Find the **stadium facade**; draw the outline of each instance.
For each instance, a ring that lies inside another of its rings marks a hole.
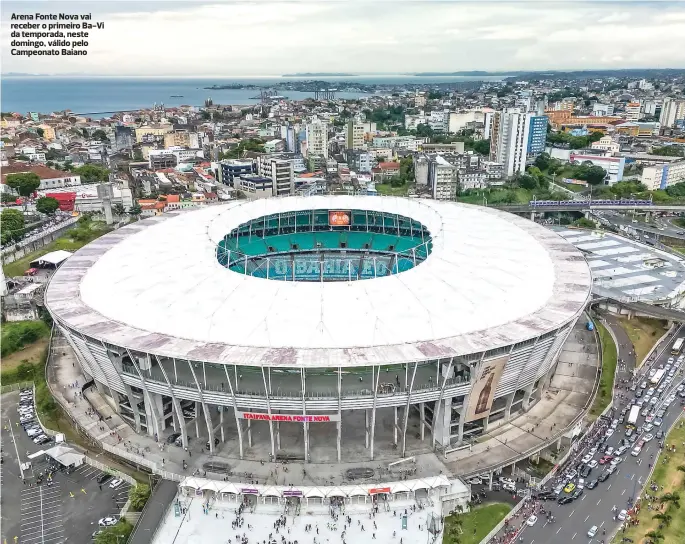
[[[459,444],[530,408],[541,396],[555,371],[559,351],[590,298],[591,274],[582,254],[557,234],[523,218],[492,209],[454,203],[385,197],[315,196],[237,202],[160,216],[134,223],[102,237],[75,253],[52,277],[44,299],[54,321],[75,352],[83,370],[110,404],[137,432],[162,437],[176,431],[185,447],[191,438],[206,440],[212,453],[237,443],[236,456],[272,460],[287,458],[313,462],[346,461],[353,452],[367,458],[405,455],[407,451]]]

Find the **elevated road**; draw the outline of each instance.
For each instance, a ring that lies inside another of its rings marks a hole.
[[[585,201],[576,200],[572,201],[564,201],[568,204],[562,205],[550,205],[510,204],[491,206],[495,208],[514,213],[519,212],[548,212],[571,211],[583,212],[588,211],[602,211],[617,210],[630,211],[635,210],[655,212],[681,212],[685,211],[685,205],[653,205],[645,204],[625,205],[594,204],[593,201]]]

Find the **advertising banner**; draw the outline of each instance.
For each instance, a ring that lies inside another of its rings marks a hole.
[[[351,222],[351,215],[349,211],[329,211],[329,226],[349,226]]]
[[[373,495],[376,494],[383,494],[381,493],[389,494],[390,492],[390,487],[383,487],[381,488],[373,488],[369,489],[369,494]]]
[[[338,414],[322,415],[306,415],[276,414],[241,412],[237,412],[238,417],[242,419],[257,420],[257,421],[288,422],[302,423],[306,422],[310,423],[321,422],[336,422],[340,420]]]
[[[484,361],[477,369],[477,378],[470,394],[469,401],[464,420],[466,423],[486,417],[490,413],[496,390],[508,359],[508,354],[507,356],[492,360]]]
[[[302,491],[296,490],[287,490],[282,492],[283,497],[301,497],[302,495]]]

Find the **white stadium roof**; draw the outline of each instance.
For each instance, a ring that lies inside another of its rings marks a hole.
[[[315,196],[236,202],[152,218],[127,226],[99,239],[77,252],[54,275],[46,296],[48,306],[60,322],[85,335],[136,350],[192,360],[273,366],[348,366],[405,362],[466,354],[513,344],[553,330],[576,318],[590,297],[591,273],[581,253],[555,233],[525,219],[492,209],[448,202],[385,197]],[[216,260],[216,245],[229,231],[250,219],[280,212],[309,209],[364,209],[400,214],[422,222],[430,231],[435,245],[427,260],[410,270],[386,277],[345,282],[288,282],[251,277],[222,267]]]

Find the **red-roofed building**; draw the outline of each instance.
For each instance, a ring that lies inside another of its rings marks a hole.
[[[11,174],[26,173],[36,173],[41,180],[40,186],[38,190],[47,190],[65,187],[81,185],[81,179],[79,175],[61,171],[41,165],[36,165],[20,162],[16,162],[2,168],[2,184],[6,184],[6,177]]]
[[[381,182],[393,177],[400,175],[400,163],[396,162],[383,162],[378,164],[378,166],[372,169],[373,180]]]

